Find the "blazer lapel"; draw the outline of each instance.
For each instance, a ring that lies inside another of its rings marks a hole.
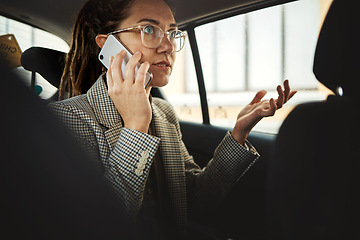
[[[177,224],[186,222],[187,216],[187,199],[186,192],[185,169],[184,161],[182,160],[179,139],[176,129],[175,125],[168,122],[165,115],[161,112],[157,106],[153,104],[153,117],[156,135],[161,138],[159,148],[165,170],[165,178],[168,185],[171,203],[173,207],[174,211],[174,216],[178,219],[182,219]],[[184,226],[179,226],[177,227],[184,228]]]
[[[87,98],[90,104],[93,109],[97,122],[101,125],[100,129],[96,129],[95,133],[99,144],[99,149],[101,160],[105,164],[110,154],[112,149],[114,148],[120,134],[121,129],[123,125],[121,118],[115,106],[107,92],[107,87],[104,81],[101,75],[87,93]]]

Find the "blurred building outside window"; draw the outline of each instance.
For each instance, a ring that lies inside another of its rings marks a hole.
[[[289,79],[291,87],[299,91],[292,100],[276,113],[274,117],[264,119],[256,126],[255,130],[265,132],[276,133],[288,113],[298,104],[311,101],[325,100],[330,92],[317,81],[312,71],[314,53],[320,28],[332,0],[301,0],[294,2],[268,8],[229,18],[197,27],[195,31],[199,49],[207,93],[211,124],[228,127],[233,127],[237,116],[241,109],[251,101],[257,91],[264,89],[269,91],[265,98],[277,97],[276,86],[282,83],[285,79]],[[177,54],[177,60],[169,84],[163,89],[167,98],[174,106],[180,119],[195,122],[202,123],[202,118],[196,76],[190,47],[188,41],[183,51]]]

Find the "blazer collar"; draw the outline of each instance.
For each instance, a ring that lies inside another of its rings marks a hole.
[[[110,128],[117,123],[121,122],[121,118],[113,102],[108,94],[107,90],[107,86],[104,79],[102,74],[93,85],[87,92],[87,98],[95,113],[96,118],[99,123],[105,127]]]
[[[104,132],[110,149],[113,149],[120,133],[120,130],[123,125],[121,117],[107,92],[107,87],[101,75],[98,79],[88,91],[87,94],[87,98],[90,104],[94,111],[95,117],[99,124],[103,125],[108,129]],[[156,135],[162,139],[162,144],[166,143],[173,145],[174,139],[169,138],[168,133],[176,131],[174,124],[168,122],[166,115],[150,98],[152,109],[153,119],[155,127]],[[171,148],[175,150],[177,146],[176,144]]]
[[[110,128],[116,124],[121,123],[122,125],[122,119],[109,95],[108,96],[107,86],[104,79],[102,74],[93,85],[87,92],[87,98],[89,102],[95,113],[96,118],[99,123],[105,127]],[[167,122],[166,115],[159,110],[155,105],[152,100],[150,95],[150,99],[153,111],[153,117],[160,121]]]

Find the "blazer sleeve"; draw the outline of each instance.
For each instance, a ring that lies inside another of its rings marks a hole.
[[[96,122],[91,113],[91,109],[87,109],[86,102],[79,98],[70,102],[58,102],[49,105],[64,124],[70,129],[74,136],[80,142],[84,149],[99,166],[102,170],[105,178],[113,188],[120,199],[119,203],[130,220],[134,221],[137,214],[142,204],[143,194],[145,187],[146,179],[160,140],[159,138],[130,129],[123,128],[121,123],[117,124],[106,130]],[[108,141],[113,138],[116,139],[113,146],[109,146]]]
[[[190,208],[206,208],[220,203],[220,202],[231,190],[238,179],[245,174],[245,173],[258,158],[259,156],[254,147],[248,142],[246,142],[247,147],[242,146],[235,141],[228,131],[214,152],[213,157],[203,169],[199,169],[193,159],[184,148],[184,154],[187,184],[187,190]],[[185,148],[183,142],[181,147]]]
[[[118,140],[115,145],[114,149],[111,152],[109,157],[104,165],[105,169],[105,176],[114,188],[118,195],[120,197],[129,217],[134,220],[142,204],[144,191],[147,177],[149,173],[151,165],[159,143],[160,139],[150,135],[130,129],[121,127],[120,135]]]
[[[219,204],[222,199],[228,194],[236,182],[250,167],[259,157],[259,154],[250,142],[246,141],[245,146],[240,145],[232,136],[230,132],[227,132],[213,154],[213,158],[209,160],[207,166],[202,169],[197,165],[193,158],[189,153],[182,139],[182,135],[179,122],[172,106],[166,102],[161,100],[158,100],[162,109],[167,116],[168,121],[174,124],[176,128],[180,147],[182,160],[185,162],[185,168],[187,192],[189,207],[192,208],[205,208],[215,204]]]

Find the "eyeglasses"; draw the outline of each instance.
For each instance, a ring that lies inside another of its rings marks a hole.
[[[179,52],[184,46],[185,40],[187,36],[187,34],[186,33],[179,30],[173,30],[165,32],[159,27],[154,25],[140,25],[136,26],[123,29],[118,30],[108,33],[108,35],[113,34],[117,34],[122,32],[129,31],[136,29],[140,30],[142,42],[145,47],[151,48],[155,48],[159,47],[161,43],[164,36],[165,36],[165,34],[169,41],[173,46],[174,47],[174,51]]]

